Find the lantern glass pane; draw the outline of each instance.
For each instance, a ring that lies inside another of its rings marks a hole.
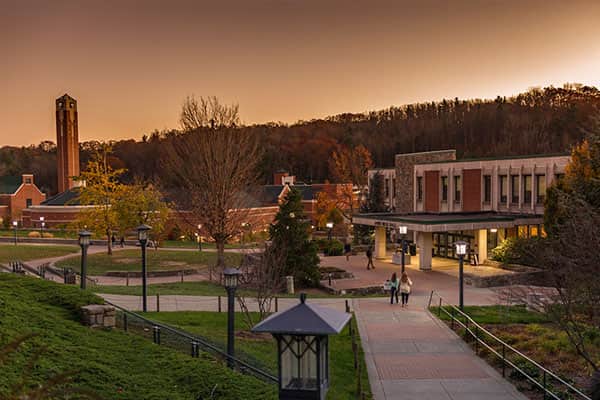
[[[224,279],[225,287],[228,288],[233,288],[237,287],[237,275],[225,275]]]
[[[283,336],[281,346],[282,350],[281,357],[281,388],[288,390],[317,391],[319,387],[317,376],[317,372],[318,360],[316,338],[313,336]]]
[[[398,229],[400,234],[404,235],[405,234],[407,233],[407,227],[405,226],[400,226]]]
[[[138,230],[138,240],[143,241],[147,240],[147,231],[145,230]]]
[[[329,376],[328,365],[328,343],[327,336],[321,340],[320,345],[320,361],[321,381],[326,384],[327,384]]]

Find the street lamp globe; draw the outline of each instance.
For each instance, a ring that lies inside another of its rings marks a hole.
[[[328,229],[332,229],[334,225],[333,222],[328,222],[327,221],[326,226]]]
[[[83,247],[84,246],[90,246],[91,234],[92,233],[86,230],[83,230],[78,233],[79,235],[79,245]]]
[[[241,276],[241,272],[239,269],[235,268],[228,267],[223,270],[224,284],[225,288],[229,290],[232,289],[236,289],[238,285],[239,277],[240,274]]]
[[[142,224],[135,229],[137,229],[138,239],[141,243],[145,243],[148,239],[148,233],[152,228],[146,224]]]
[[[403,235],[407,234],[407,227],[405,226],[399,226],[398,229],[399,234]]]
[[[467,251],[468,243],[464,241],[456,241],[455,244],[456,254],[460,256],[463,256],[467,254]]]
[[[18,221],[13,221],[12,224],[15,229],[18,225]]]

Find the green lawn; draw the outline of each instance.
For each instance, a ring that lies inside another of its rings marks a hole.
[[[37,279],[0,273],[0,354],[9,357],[0,366],[0,399],[26,398],[12,393],[12,388],[24,381],[26,388],[33,388],[62,372],[73,371],[72,387],[92,390],[103,399],[132,400],[185,400],[208,399],[220,400],[257,399],[274,400],[276,396],[276,387],[247,376],[232,372],[221,363],[206,355],[196,359],[182,353],[163,347],[156,346],[149,340],[137,335],[115,330],[91,329],[80,325],[78,311],[80,306],[101,300],[90,293],[81,291],[75,288]],[[38,335],[28,340],[15,352],[9,354],[6,344],[31,333]],[[67,398],[62,396],[46,396],[42,398]],[[209,393],[216,387],[214,398]],[[68,398],[84,398],[77,396]]]
[[[77,231],[70,230],[66,230],[44,229],[43,232],[45,238],[47,233],[49,233],[55,238],[64,238],[75,239],[79,237]],[[38,229],[17,229],[17,237],[27,237],[30,232],[34,232],[38,233],[41,231]],[[14,237],[14,229],[0,229],[0,237]]]
[[[160,246],[167,248],[182,248],[197,249],[199,244],[195,241],[171,240],[165,240],[160,242]],[[256,247],[253,245],[247,244],[242,246],[240,243],[226,243],[225,246],[226,249],[237,249],[247,247]],[[214,242],[202,242],[202,249],[215,249],[216,247]]]
[[[29,245],[19,244],[15,246],[14,244],[0,244],[0,263],[4,263],[15,260],[26,261],[44,258],[56,257],[80,251],[79,246],[63,246],[41,245]]]
[[[472,318],[476,322],[483,325],[492,324],[518,324],[541,323],[549,322],[546,316],[537,312],[527,310],[524,305],[506,306],[494,305],[496,306],[464,306],[464,312]],[[438,307],[430,307],[430,311],[436,315],[442,320],[449,321],[450,317],[445,312],[438,313]],[[445,305],[444,309],[451,313],[451,307]],[[456,315],[458,319],[458,313]]]
[[[348,326],[338,335],[330,337],[330,374],[331,386],[327,398],[329,400],[343,400],[356,398],[357,379],[353,364],[353,356],[351,339],[348,333]],[[212,312],[162,312],[160,313],[147,313],[147,317],[154,320],[161,321],[169,325],[178,327],[188,332],[206,337],[225,348],[226,340],[227,314]],[[250,335],[242,321],[241,315],[236,313],[236,355],[243,359],[255,360],[271,370],[273,374],[277,375],[276,341],[269,335]],[[356,338],[360,352],[359,358],[362,366],[362,384],[365,395],[364,400],[372,398],[359,335],[357,333]],[[353,320],[354,331],[357,332],[355,320]]]
[[[217,255],[215,252],[199,252],[177,251],[159,250],[159,251],[147,249],[147,263],[149,271],[179,270],[192,268],[197,269],[202,269],[215,264]],[[88,256],[88,274],[93,275],[102,275],[109,271],[140,271],[141,267],[141,249],[128,249],[116,251],[110,256],[104,253],[94,254]],[[63,267],[71,267],[80,265],[80,256],[59,261],[56,266]],[[226,264],[237,266],[241,259],[241,255],[236,253],[225,253]]]

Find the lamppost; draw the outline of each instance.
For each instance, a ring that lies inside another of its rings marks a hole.
[[[326,226],[328,229],[328,240],[331,241],[332,239],[332,230],[334,225],[333,222],[328,222],[327,221]]]
[[[12,222],[13,227],[14,231],[14,244],[17,245],[17,236],[18,220],[17,222],[16,220]]]
[[[399,226],[398,229],[399,234],[402,235],[401,242],[401,254],[402,258],[401,263],[401,272],[404,273],[405,271],[405,253],[406,251],[405,246],[406,248],[405,236],[407,233],[407,227],[405,226]]]
[[[228,366],[233,369],[234,367],[234,363],[232,359],[234,356],[234,330],[235,316],[234,311],[235,292],[238,285],[239,276],[242,272],[238,269],[228,267],[223,270],[224,286],[226,288],[228,297],[228,313],[227,336],[227,344]]]
[[[202,239],[201,232],[202,224],[198,224],[197,226],[198,232],[198,249],[201,253],[202,249]]]
[[[463,241],[456,241],[455,244],[456,253],[459,257],[459,307],[461,311],[464,309],[464,284],[463,269],[464,257],[467,253],[468,242]]]
[[[147,312],[147,281],[146,258],[146,247],[148,239],[148,233],[151,229],[151,227],[145,224],[143,224],[137,227],[138,239],[141,247],[142,253],[142,284],[143,308],[143,312]]]
[[[315,306],[306,302],[306,294],[301,294],[300,303],[282,312],[276,313],[265,319],[252,328],[252,332],[271,333],[277,342],[279,400],[294,400],[298,399],[313,400],[319,400],[324,399],[330,386],[329,361],[329,346],[328,339],[330,335],[339,334],[352,318],[351,314],[323,307]]]
[[[79,231],[79,244],[81,248],[82,252],[81,261],[81,280],[80,285],[81,289],[86,289],[87,271],[87,251],[90,244],[91,232],[85,230]]]
[[[40,216],[39,218],[40,224],[40,237],[43,238],[43,229],[45,225],[45,221],[44,223],[45,218],[44,216]]]

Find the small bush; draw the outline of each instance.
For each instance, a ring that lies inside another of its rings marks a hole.
[[[41,237],[40,232],[36,231],[33,231],[29,232],[27,236],[31,238],[37,238]]]
[[[340,241],[334,239],[330,241],[329,242],[327,246],[324,250],[324,254],[327,256],[338,256],[343,255],[344,248],[344,244]]]
[[[496,248],[492,249],[492,259],[507,264],[517,264],[529,266],[540,267],[540,266],[536,257],[535,258],[536,250],[539,246],[540,241],[545,239],[538,237],[534,237],[530,238],[509,238],[505,240],[500,244]]]

